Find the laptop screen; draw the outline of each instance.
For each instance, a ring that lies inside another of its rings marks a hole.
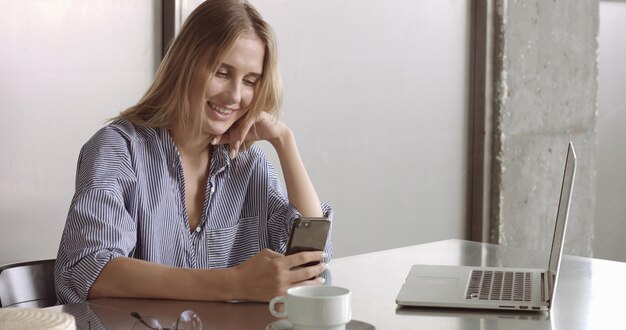
[[[576,163],[576,155],[571,141],[568,146],[568,150],[567,155],[559,203],[557,214],[553,239],[548,268],[552,277],[552,286],[550,294],[551,300],[556,289],[556,275],[560,266],[560,262],[562,253],[562,247],[564,243],[564,239],[572,192],[575,175]]]

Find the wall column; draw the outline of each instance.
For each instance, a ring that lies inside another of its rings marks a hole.
[[[599,15],[597,0],[529,0],[519,1],[495,0],[494,21],[494,72],[493,135],[491,179],[490,241],[531,250],[548,250],[551,243],[568,141],[573,141],[578,155],[578,164],[566,240],[565,253],[586,256],[593,256],[592,246],[596,196],[596,170],[595,163],[598,74],[597,60]]]

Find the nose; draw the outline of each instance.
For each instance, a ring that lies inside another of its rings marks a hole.
[[[240,103],[241,99],[241,82],[233,79],[229,83],[225,91],[225,94],[228,102],[232,104]]]

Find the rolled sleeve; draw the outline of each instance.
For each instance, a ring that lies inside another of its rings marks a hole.
[[[136,223],[129,213],[126,204],[135,193],[136,178],[134,174],[129,149],[128,139],[116,129],[108,127],[101,130],[83,146],[79,158],[76,176],[76,192],[70,206],[55,265],[55,284],[59,303],[76,303],[87,299],[89,290],[107,263],[113,259],[132,255],[136,245],[137,238]]]
[[[134,221],[129,215],[119,197],[113,191],[92,189],[84,191],[76,197],[69,212],[66,226],[61,241],[55,269],[55,281],[59,303],[73,303],[87,300],[89,290],[107,263],[115,258],[131,256],[136,244],[136,226]]]

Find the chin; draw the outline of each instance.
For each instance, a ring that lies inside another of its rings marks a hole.
[[[212,136],[216,136],[225,134],[232,125],[230,125],[227,127],[215,127],[214,125],[210,125],[203,131],[206,133]]]

